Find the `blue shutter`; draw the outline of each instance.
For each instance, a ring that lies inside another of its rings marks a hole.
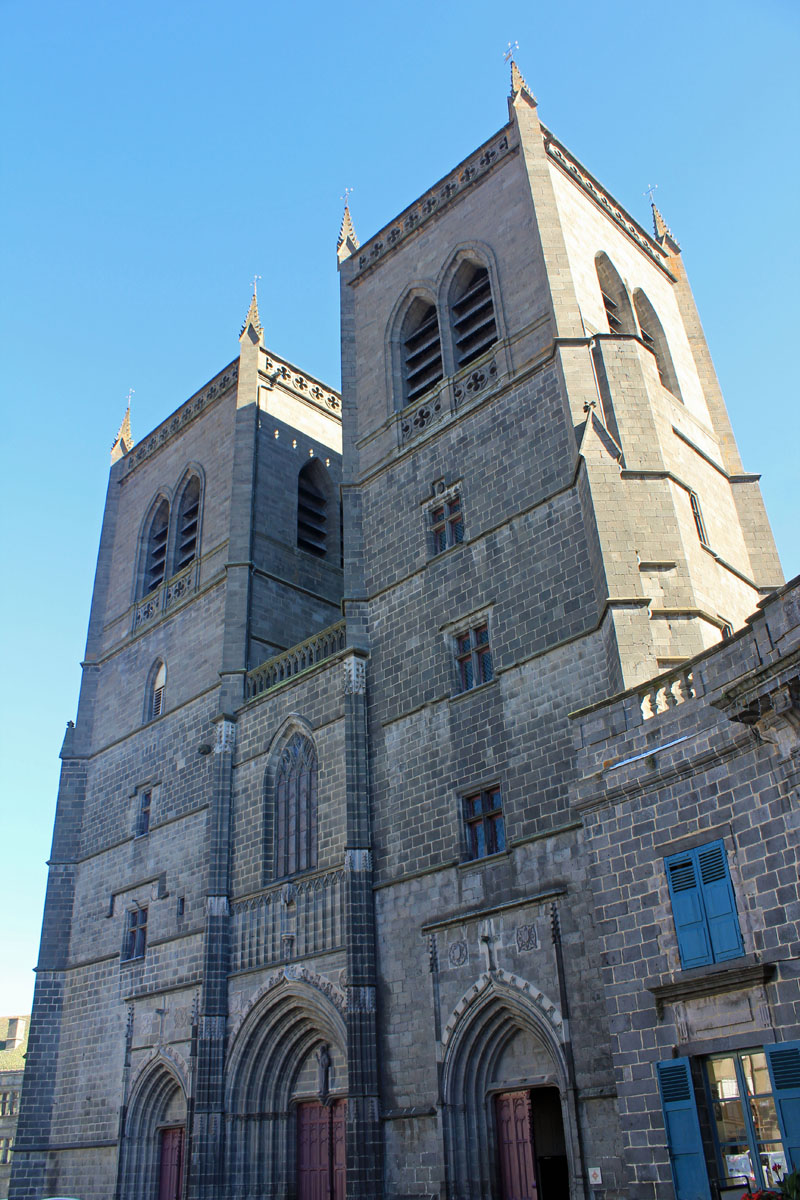
[[[669,856],[665,861],[673,914],[678,941],[681,964],[685,968],[711,963],[713,959],[694,852]]]
[[[701,882],[702,897],[707,919],[713,960],[717,962],[741,956],[744,952],[734,894],[729,872],[724,843],[720,841],[699,848],[696,852],[699,877]]]
[[[676,1200],[711,1200],[711,1196],[688,1058],[677,1058],[657,1063],[657,1071]]]
[[[800,1169],[800,1041],[773,1044],[764,1048],[770,1073],[783,1144],[786,1151],[790,1169]]]

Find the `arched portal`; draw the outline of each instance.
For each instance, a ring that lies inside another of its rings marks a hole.
[[[184,1195],[185,1160],[186,1098],[184,1088],[169,1063],[159,1058],[143,1075],[136,1086],[129,1106],[125,1130],[122,1196],[127,1200],[181,1200]]]
[[[288,1197],[303,1194],[301,1175],[308,1165],[301,1162],[298,1146],[316,1120],[311,1108],[317,1108],[316,1125],[330,1114],[330,1138],[342,1138],[343,1095],[346,1091],[345,1024],[341,1013],[322,991],[305,981],[280,978],[251,1009],[238,1032],[230,1054],[227,1090],[228,1135],[226,1145],[226,1172],[231,1200],[253,1197]]]
[[[443,1073],[445,1151],[447,1159],[448,1195],[455,1200],[485,1200],[514,1195],[545,1200],[568,1200],[574,1188],[573,1122],[567,1101],[567,1071],[559,1037],[560,1019],[545,997],[493,972],[482,977],[460,1014],[447,1025]]]

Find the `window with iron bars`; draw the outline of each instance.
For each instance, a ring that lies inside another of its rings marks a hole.
[[[465,691],[491,681],[494,677],[492,655],[489,640],[488,622],[483,623],[455,636],[455,646],[458,675],[459,691]]]

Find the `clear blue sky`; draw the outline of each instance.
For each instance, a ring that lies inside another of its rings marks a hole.
[[[508,76],[502,55],[509,40],[519,40],[518,63],[539,100],[541,118],[641,222],[649,221],[645,186],[658,182],[657,201],[680,242],[747,469],[764,472],[763,488],[788,577],[800,572],[795,384],[797,369],[797,71],[800,25],[796,0],[642,3],[569,0],[545,4],[467,0],[227,5],[200,0],[139,0],[137,4],[0,0],[3,175],[3,498],[6,580],[2,591],[5,679],[3,695],[0,1013],[29,1010],[63,729],[75,709],[111,443],[134,387],[133,432],[140,439],[235,355],[253,273],[260,273],[260,310],[268,345],[333,385],[339,385],[336,244],[344,186],[352,187],[355,225],[363,241],[505,122]]]

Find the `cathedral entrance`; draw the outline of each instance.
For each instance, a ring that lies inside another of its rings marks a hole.
[[[316,1102],[300,1103],[297,1108],[297,1200],[346,1200],[346,1100],[337,1100],[326,1105]]]
[[[181,1200],[183,1171],[184,1126],[161,1129],[159,1167],[158,1200]]]
[[[495,1112],[499,1170],[502,1200],[569,1200],[569,1177],[559,1091],[555,1088],[544,1087],[530,1090],[501,1093],[495,1097]]]

